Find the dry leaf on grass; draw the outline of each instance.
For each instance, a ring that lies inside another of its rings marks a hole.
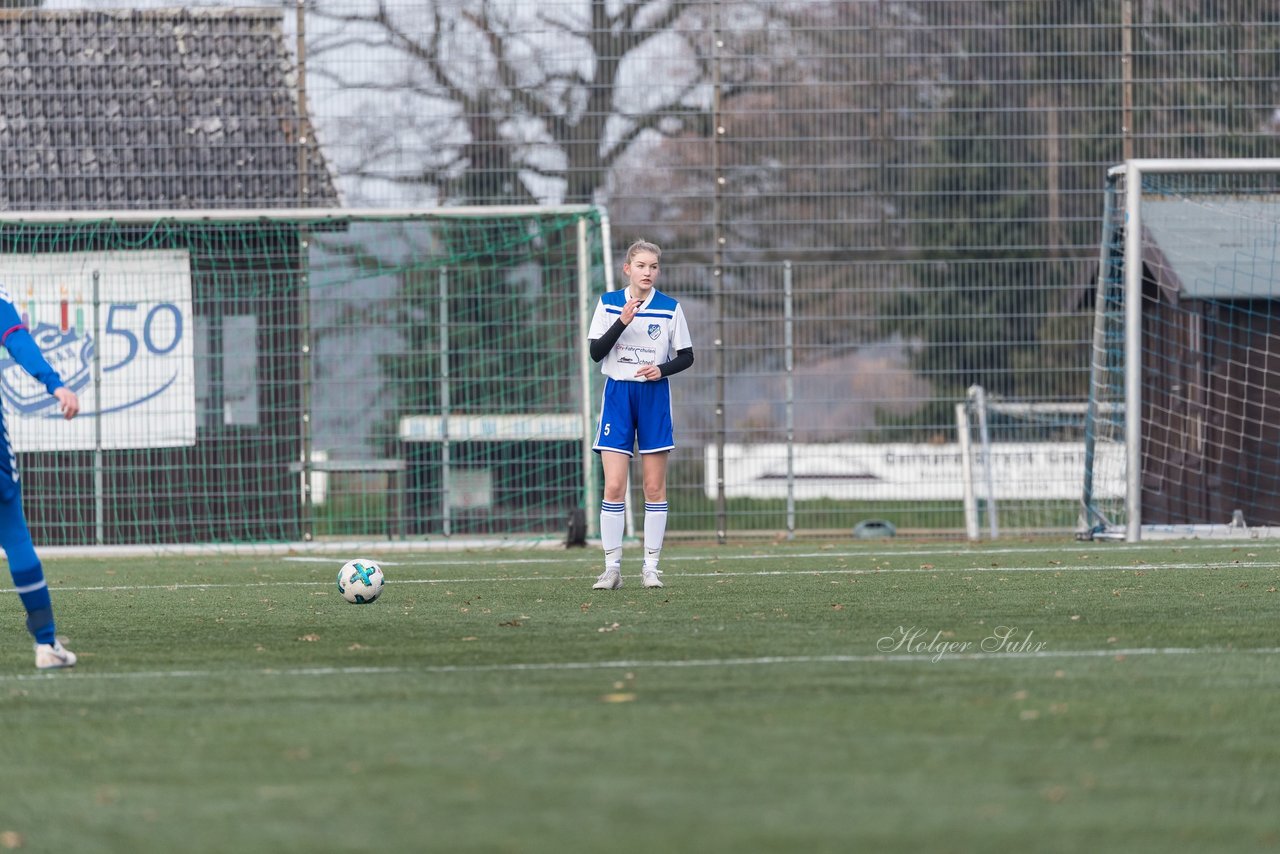
[[[601,695],[601,701],[607,703],[618,703],[633,702],[636,698],[636,693],[616,692]]]

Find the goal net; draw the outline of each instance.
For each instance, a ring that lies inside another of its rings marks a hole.
[[[1137,539],[1161,536],[1261,536],[1280,523],[1280,160],[1190,160],[1182,161],[1132,161],[1109,172],[1096,294],[1093,356],[1085,436],[1085,468],[1080,530],[1082,537]]]
[[[563,536],[570,512],[593,502],[592,460],[583,440],[593,425],[595,397],[583,336],[586,312],[607,278],[605,219],[597,208],[478,208],[396,212],[301,210],[0,214],[0,281],[49,360],[81,398],[82,414],[70,423],[59,419],[51,398],[4,353],[0,359],[0,399],[21,466],[26,510],[37,542],[43,546],[211,545],[428,540],[449,537]]]

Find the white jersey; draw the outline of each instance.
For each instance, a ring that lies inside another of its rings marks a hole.
[[[615,345],[601,361],[601,372],[612,379],[622,381],[644,381],[635,375],[637,370],[645,365],[660,365],[674,358],[679,350],[692,348],[692,342],[681,306],[675,299],[654,289],[637,311],[632,321],[624,330]],[[627,300],[625,289],[603,293],[595,311],[588,336],[592,340],[602,337],[620,317]]]

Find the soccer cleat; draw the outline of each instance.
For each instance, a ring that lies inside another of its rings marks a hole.
[[[592,589],[605,590],[615,590],[621,588],[623,584],[619,569],[615,568],[606,568],[597,579]]]
[[[645,567],[643,570],[643,586],[647,588],[662,588],[664,585],[660,578],[661,570],[655,568]]]
[[[64,648],[57,640],[51,644],[35,644],[35,650],[36,668],[41,669],[56,669],[73,667],[78,659],[74,653]]]

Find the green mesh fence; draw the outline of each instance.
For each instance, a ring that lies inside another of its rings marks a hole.
[[[405,213],[253,212],[249,214],[93,215],[0,220],[0,281],[55,367],[82,398],[83,414],[69,423],[58,417],[47,395],[4,353],[0,377],[6,421],[19,458],[28,519],[39,544],[213,544],[563,533],[569,513],[591,499],[590,463],[583,441],[593,416],[595,373],[586,370],[581,318],[605,283],[601,217],[594,208],[567,208]]]

